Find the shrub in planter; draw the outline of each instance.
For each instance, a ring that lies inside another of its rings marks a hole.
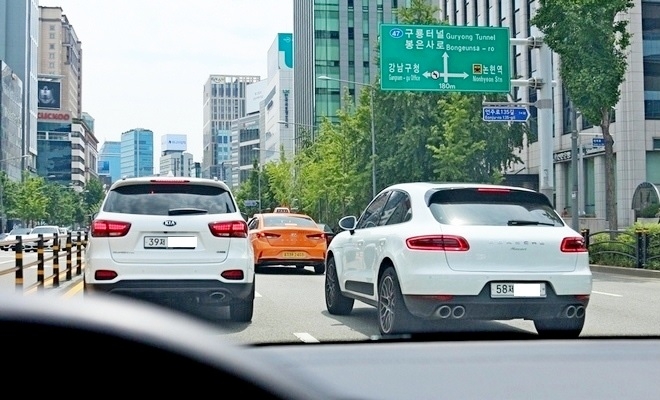
[[[660,217],[660,204],[651,204],[640,210],[638,217],[645,218],[649,218]]]

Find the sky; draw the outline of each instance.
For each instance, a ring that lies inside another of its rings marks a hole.
[[[154,133],[154,168],[158,168],[161,136],[167,134],[187,134],[187,151],[193,154],[194,161],[202,162],[203,85],[211,74],[259,75],[265,80],[267,68],[267,53],[278,33],[293,33],[293,0],[39,0],[39,6],[60,6],[82,44],[82,109],[95,119],[95,134],[99,142],[99,151],[104,141],[120,141],[121,133],[134,128],[151,129]]]

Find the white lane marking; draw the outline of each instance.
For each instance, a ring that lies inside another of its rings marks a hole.
[[[615,297],[622,297],[622,295],[610,293],[596,291],[592,291],[592,293],[597,294],[605,295]]]
[[[307,343],[317,343],[321,342],[309,334],[304,332],[302,333],[294,333],[295,336],[299,338],[302,342]]]

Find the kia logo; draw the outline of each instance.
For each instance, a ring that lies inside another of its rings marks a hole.
[[[171,227],[176,225],[176,222],[172,220],[167,220],[163,222],[164,225],[168,227]]]

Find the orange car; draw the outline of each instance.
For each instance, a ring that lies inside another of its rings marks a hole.
[[[254,251],[254,259],[255,267],[278,265],[291,265],[301,269],[307,266],[313,266],[316,274],[323,274],[325,270],[325,256],[327,249],[325,233],[312,218],[304,214],[278,212],[255,214],[248,222],[249,235]]]

